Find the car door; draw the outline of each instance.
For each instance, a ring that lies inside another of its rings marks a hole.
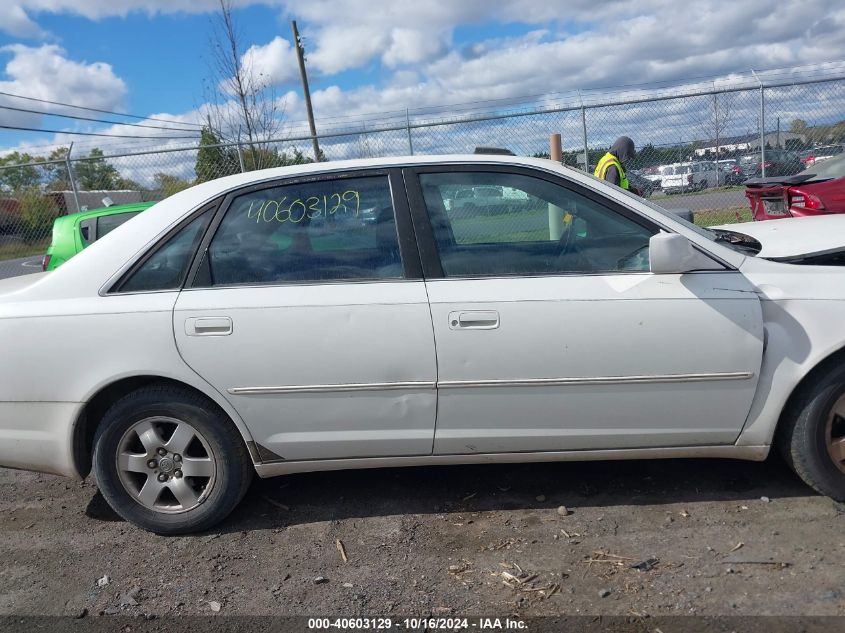
[[[178,348],[186,362],[230,401],[249,428],[264,461],[326,459],[396,455],[426,455],[431,453],[436,409],[436,364],[428,303],[399,172],[355,172],[268,183],[229,194],[203,243],[187,288],[180,293],[174,312],[174,331]]]
[[[705,270],[681,275],[656,275],[649,272],[648,243],[659,227],[605,197],[541,170],[488,166],[408,169],[406,177],[426,275],[436,343],[439,397],[434,454],[455,454],[729,444],[738,436],[754,395],[762,353],[762,316],[758,299],[743,276],[723,263],[706,258]],[[524,191],[531,204],[492,212],[485,209],[450,211],[444,202],[459,188],[493,183]]]

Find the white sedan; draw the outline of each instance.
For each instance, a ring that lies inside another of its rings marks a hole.
[[[776,443],[800,476],[819,493],[845,500],[845,290],[843,216],[736,225],[713,232],[699,229],[658,207],[588,175],[541,159],[471,155],[405,158],[313,164],[236,175],[195,186],[159,203],[83,251],[56,271],[0,281],[0,465],[84,478],[92,467],[104,497],[121,516],[149,530],[169,534],[206,529],[226,517],[242,497],[255,471],[262,477],[317,470],[406,465],[720,456],[762,461]],[[450,203],[459,191],[496,186],[520,192],[519,205],[459,208]]]

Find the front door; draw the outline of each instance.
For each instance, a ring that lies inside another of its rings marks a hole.
[[[400,179],[396,204],[388,173],[351,174],[316,180],[270,183],[227,197],[224,214],[205,241],[205,251],[190,287],[180,294],[174,313],[174,330],[179,351],[190,366],[229,399],[247,425],[265,461],[431,454],[436,408],[436,365],[429,309]]]
[[[700,272],[677,275],[654,275],[648,271],[648,242],[659,228],[616,203],[544,172],[487,166],[478,168],[422,169],[406,172],[425,264],[437,351],[439,403],[434,453],[455,454],[729,444],[737,438],[751,405],[762,355],[762,314],[757,298],[743,275],[714,260]],[[487,205],[453,207],[453,192],[484,186],[500,186],[503,196]]]

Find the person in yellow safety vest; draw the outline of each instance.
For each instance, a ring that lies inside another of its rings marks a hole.
[[[625,165],[631,161],[635,154],[635,145],[632,139],[626,136],[620,136],[613,144],[610,149],[599,161],[594,172],[595,176],[641,196],[639,189],[629,183],[625,170]]]

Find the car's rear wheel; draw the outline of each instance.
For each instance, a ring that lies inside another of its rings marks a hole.
[[[787,462],[806,483],[819,492],[837,501],[845,501],[845,367],[840,367],[823,378],[803,388],[798,394],[782,422],[779,437],[780,448]]]
[[[242,438],[232,423],[212,402],[188,390],[168,385],[153,385],[132,392],[115,403],[107,412],[96,433],[93,464],[98,485],[107,502],[121,517],[146,529],[161,534],[177,534],[207,529],[225,518],[243,497],[251,480],[253,468]]]

